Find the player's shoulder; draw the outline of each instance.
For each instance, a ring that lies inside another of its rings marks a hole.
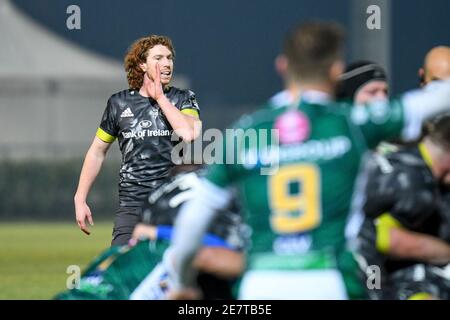
[[[293,99],[291,95],[288,90],[284,90],[275,94],[271,97],[269,99],[265,105],[266,108],[275,109],[283,107],[289,105],[293,103]]]
[[[426,168],[426,164],[420,153],[420,152],[417,146],[403,146],[405,147],[400,147],[396,150],[393,150],[385,152],[385,156],[390,162],[394,164],[400,168],[411,169],[411,171],[415,171],[419,168]]]
[[[195,96],[195,94],[192,90],[188,89],[183,89],[176,87],[173,86],[169,86],[164,90],[166,95],[169,97],[174,97],[179,96],[184,97]]]
[[[280,107],[275,109],[268,107],[265,105],[257,110],[253,112],[246,114],[242,115],[238,120],[233,123],[232,128],[239,128],[246,129],[263,127],[272,126],[278,117],[282,114],[288,110],[288,107]]]
[[[119,106],[125,103],[129,103],[130,101],[131,100],[139,96],[139,94],[138,90],[134,89],[126,89],[115,93],[110,96],[109,101],[111,103]]]
[[[430,171],[427,166],[418,149],[417,146],[404,146],[406,147],[401,147],[396,151],[390,151],[383,155],[378,155],[378,163],[382,174],[391,174],[398,182],[400,186],[404,186],[405,189],[420,189],[424,188],[426,189],[430,187],[434,184],[434,180]],[[390,168],[390,170],[386,170],[386,168]]]

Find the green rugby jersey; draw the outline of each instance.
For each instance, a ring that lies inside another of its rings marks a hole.
[[[379,103],[365,107],[333,102],[314,104],[303,101],[295,108],[265,109],[241,118],[233,128],[244,129],[231,139],[225,139],[223,164],[215,164],[210,167],[207,179],[220,187],[237,185],[249,225],[253,228],[251,253],[304,253],[313,250],[344,248],[345,240],[344,231],[356,177],[362,155],[367,149],[375,146],[382,140],[400,135],[403,125],[403,108],[399,100],[393,100],[388,103]],[[267,139],[260,129],[278,129],[279,148],[275,147],[269,133]],[[278,154],[278,169],[271,175],[261,175],[261,169],[273,165]],[[250,136],[252,129],[256,129],[256,140],[246,139],[244,135]],[[227,158],[235,160],[235,164],[226,164]],[[272,144],[272,148],[262,148],[264,143]],[[236,163],[239,158],[241,163]]]

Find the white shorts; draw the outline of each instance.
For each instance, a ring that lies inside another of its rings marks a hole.
[[[296,271],[266,270],[262,271],[258,270],[246,272],[242,280],[239,291],[239,299],[246,300],[344,300],[348,299],[344,282],[341,274],[338,270],[332,269],[326,269],[324,270],[308,270]]]

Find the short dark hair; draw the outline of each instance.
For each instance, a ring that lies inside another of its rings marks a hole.
[[[444,113],[437,116],[431,120],[426,123],[426,136],[436,145],[442,148],[447,151],[450,151],[450,113]]]
[[[288,60],[290,76],[297,80],[310,81],[322,81],[328,79],[329,70],[333,63],[342,58],[343,49],[344,33],[343,29],[339,24],[332,22],[311,21],[297,26],[288,33],[284,43],[284,54]]]

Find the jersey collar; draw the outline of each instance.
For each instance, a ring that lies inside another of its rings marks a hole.
[[[419,151],[423,159],[427,165],[431,170],[432,167],[432,159],[430,154],[423,142],[420,142],[418,146]]]
[[[331,96],[327,93],[322,91],[314,90],[308,90],[301,93],[301,100],[307,103],[314,104],[327,104],[331,102],[332,101]]]

